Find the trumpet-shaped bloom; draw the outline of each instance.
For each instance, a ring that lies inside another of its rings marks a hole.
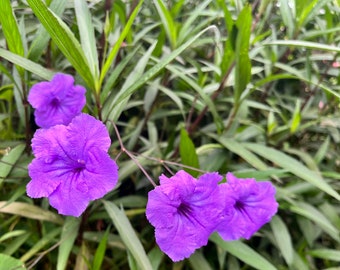
[[[79,85],[74,85],[74,78],[69,75],[57,73],[50,82],[41,82],[34,85],[31,89],[28,96],[28,100],[34,109],[35,121],[37,125],[43,128],[47,128],[59,124],[68,125],[74,117],[80,114],[86,102],[85,95],[86,89]]]
[[[57,125],[47,129],[41,129],[37,130],[32,141],[32,147],[35,157],[28,167],[29,174],[31,179],[27,186],[27,195],[34,198],[48,197],[51,205],[58,210],[59,213],[64,215],[79,216],[86,208],[91,200],[99,199],[115,187],[118,179],[118,167],[115,162],[110,157],[107,152],[111,142],[107,129],[102,122],[87,114],[80,114],[74,118],[68,126],[62,125]]]
[[[225,198],[232,199],[234,202],[231,208],[229,204],[225,210],[228,212],[228,218],[225,218],[223,222],[221,222],[217,228],[217,231],[224,240],[236,240],[240,238],[248,239],[266,223],[270,221],[277,211],[278,207],[278,204],[275,199],[275,187],[269,182],[256,182],[255,179],[239,179],[231,173],[227,173],[227,183],[221,184],[220,186],[224,194]],[[232,211],[232,215],[230,217],[230,211]]]
[[[170,178],[163,175],[160,178],[160,186],[149,192],[146,210],[146,215],[151,224],[155,227],[155,233],[156,241],[161,250],[169,256],[174,261],[178,261],[188,257],[197,249],[207,244],[210,235],[220,221],[222,211],[225,207],[227,200],[223,200],[222,194],[217,183],[223,178],[217,173],[208,173],[201,176],[197,180],[184,171],[180,171]]]

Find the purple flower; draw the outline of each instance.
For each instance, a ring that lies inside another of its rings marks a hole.
[[[201,176],[197,180],[184,171],[180,171],[170,178],[163,175],[160,178],[160,185],[148,193],[148,202],[146,208],[146,217],[155,228],[155,233],[156,241],[161,250],[169,256],[174,261],[178,261],[188,257],[197,249],[207,244],[210,235],[220,221],[220,216],[225,204],[226,200],[223,200],[218,184],[222,177],[217,173],[207,173]]]
[[[86,102],[85,95],[86,89],[79,85],[74,85],[74,78],[69,75],[57,73],[50,82],[41,82],[34,85],[29,92],[28,99],[29,102],[35,110],[34,114],[36,123],[39,127],[46,128],[59,124],[68,125],[74,117],[80,114]]]
[[[269,182],[256,182],[255,179],[239,179],[231,173],[227,173],[227,183],[221,184],[220,186],[224,194],[225,198],[232,199],[234,202],[232,207],[228,204],[225,210],[228,212],[228,216],[221,222],[217,228],[217,231],[224,240],[236,240],[240,238],[248,239],[266,223],[270,221],[277,211],[278,207],[278,204],[275,199],[275,187]],[[232,211],[232,215],[230,217],[230,211]]]
[[[109,135],[107,130],[103,123],[91,116],[86,114],[80,114],[74,118],[68,126],[58,125],[52,127],[48,129],[41,129],[37,130],[32,141],[32,147],[35,157],[32,162],[28,167],[29,174],[31,179],[27,186],[27,195],[34,198],[48,197],[51,205],[58,210],[59,213],[65,215],[80,216],[86,208],[91,200],[99,199],[115,187],[118,179],[118,168],[115,162],[110,157],[107,152],[111,143]]]

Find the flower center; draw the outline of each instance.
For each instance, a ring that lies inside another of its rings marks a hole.
[[[74,165],[73,172],[78,173],[84,170],[86,166],[85,165],[85,161],[81,159],[78,159],[76,164]]]
[[[59,99],[55,97],[55,98],[52,99],[51,104],[53,107],[57,107],[61,104],[60,103]]]
[[[177,210],[179,214],[185,216],[189,216],[191,211],[191,210],[190,206],[182,202],[179,206]]]
[[[234,203],[235,208],[239,211],[243,211],[244,210],[244,206],[245,206],[243,202],[239,201],[236,201],[235,205]]]

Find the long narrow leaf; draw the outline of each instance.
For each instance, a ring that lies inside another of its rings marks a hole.
[[[46,50],[47,45],[51,37],[50,36],[44,27],[40,24],[36,34],[36,36],[32,42],[28,52],[28,58],[32,60],[33,61],[38,61],[43,53],[44,50]],[[49,7],[57,16],[61,16],[61,15],[64,11],[68,0],[53,0]]]
[[[4,58],[10,62],[22,67],[28,71],[35,74],[44,79],[49,80],[53,78],[54,72],[45,68],[38,64],[34,62],[16,54],[10,52],[1,48],[0,49],[0,57]]]
[[[251,65],[249,55],[249,48],[251,29],[252,19],[250,6],[247,5],[241,12],[235,24],[237,28],[237,34],[235,54],[235,74],[234,99],[235,103],[238,103],[241,96],[246,87],[250,80],[251,76]]]
[[[244,146],[253,152],[269,160],[282,168],[286,169],[292,173],[308,182],[324,191],[338,200],[340,200],[340,195],[327,183],[324,180],[321,176],[317,174],[295,159],[275,149],[265,146],[257,144],[251,143],[245,143]]]
[[[240,241],[224,241],[217,235],[219,234],[214,233],[214,234],[210,236],[210,240],[212,241],[219,246],[219,247],[233,255],[250,266],[254,267],[255,269],[264,270],[276,270],[276,267],[274,266],[268,261],[258,253],[245,244]]]
[[[141,269],[147,270],[152,269],[151,264],[148,258],[142,245],[124,212],[121,210],[114,204],[110,202],[104,201],[104,205],[107,212],[112,220],[122,239]]]
[[[175,26],[175,23],[170,12],[167,8],[162,0],[155,0],[153,1],[156,7],[166,33],[170,42],[172,48],[174,49],[176,48],[177,38],[177,30]]]
[[[76,238],[77,237],[81,219],[79,219],[72,217],[67,217],[65,223],[64,223],[61,235],[61,243],[58,250],[57,266],[56,270],[63,270],[66,268],[68,260],[70,254]]]
[[[185,50],[189,47],[201,36],[206,32],[208,31],[216,28],[216,26],[209,26],[196,35],[185,43],[179,47],[166,57],[160,61],[154,66],[141,76],[136,82],[136,83],[131,85],[115,102],[115,104],[118,104],[128,96],[135,92],[136,90],[147,82],[167,65],[177,57]]]
[[[4,213],[22,216],[25,217],[32,219],[41,220],[52,222],[58,224],[63,224],[63,219],[58,215],[52,212],[48,211],[36,206],[26,203],[18,202],[14,202],[10,204],[7,203],[7,201],[0,201],[0,213]]]
[[[290,234],[287,227],[283,221],[279,216],[274,216],[271,221],[270,224],[271,227],[275,237],[277,245],[279,248],[284,258],[288,265],[290,265],[293,263],[294,253],[293,247]]]
[[[95,89],[95,78],[93,78],[88,62],[81,47],[79,41],[75,37],[73,33],[63,21],[48,8],[42,0],[26,0],[39,20],[48,32],[53,40],[68,60],[76,70],[90,88],[93,90]]]
[[[92,18],[87,4],[85,0],[75,0],[74,5],[75,3],[75,8],[80,37],[81,41],[81,45],[87,59],[95,82],[97,82],[99,74],[98,57],[96,45],[96,41],[94,33],[94,28],[92,22]]]
[[[144,0],[141,0],[135,8],[131,14],[128,21],[125,26],[123,30],[108,56],[104,64],[101,72],[100,77],[99,85],[101,86],[106,75],[116,56],[124,40],[131,28],[135,18],[137,16],[138,12],[142,5]]]
[[[19,30],[18,24],[13,11],[10,0],[0,0],[0,21],[2,26],[2,30],[4,35],[6,39],[7,45],[10,51],[18,55],[23,56],[24,56],[24,49],[21,36]],[[23,71],[20,67],[18,70],[21,75],[23,75]]]

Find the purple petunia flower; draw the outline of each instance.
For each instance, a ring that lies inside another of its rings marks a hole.
[[[74,85],[74,78],[69,75],[57,73],[50,82],[41,82],[34,85],[29,92],[28,99],[29,102],[35,110],[34,114],[36,123],[39,127],[46,128],[59,124],[68,125],[74,117],[80,114],[86,102],[85,95],[86,89],[79,85]]]
[[[156,241],[161,250],[169,256],[174,261],[178,261],[188,257],[197,249],[207,244],[210,235],[220,221],[222,211],[225,207],[227,200],[224,200],[217,183],[223,179],[218,173],[207,173],[201,176],[197,180],[184,171],[180,171],[170,178],[163,175],[160,178],[160,185],[148,193],[148,202],[146,208],[146,217],[155,228],[155,233]]]
[[[27,195],[34,198],[48,197],[51,205],[58,210],[59,214],[79,217],[86,208],[91,200],[99,199],[115,187],[118,179],[118,167],[115,162],[110,157],[107,152],[111,143],[109,135],[107,130],[103,123],[91,116],[86,114],[80,114],[74,118],[68,126],[62,125],[57,125],[47,129],[41,129],[37,130],[32,141],[32,147],[35,157],[28,167],[29,174],[31,179],[27,186]]]
[[[266,223],[270,221],[277,211],[278,207],[278,204],[275,199],[275,187],[269,182],[256,182],[255,179],[239,179],[231,173],[227,173],[227,183],[221,184],[220,186],[225,197],[234,201],[232,208],[231,209],[229,204],[226,209],[228,213],[228,217],[217,226],[217,231],[224,240],[236,240],[240,238],[248,239]],[[230,210],[234,211],[233,212],[230,218]]]

